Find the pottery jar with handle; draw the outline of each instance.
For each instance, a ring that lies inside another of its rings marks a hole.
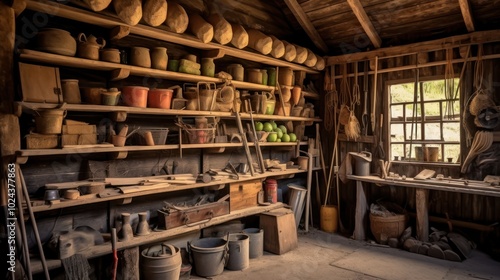
[[[52,28],[44,28],[39,31],[37,35],[36,40],[37,49],[41,51],[53,53],[68,56],[75,56],[77,48],[76,40],[74,39],[68,31],[60,29]]]
[[[85,58],[95,60],[99,60],[99,50],[103,48],[106,44],[105,40],[101,38],[96,38],[95,36],[91,35],[87,37],[84,33],[80,33],[78,37],[78,42],[77,55],[82,58]]]
[[[168,69],[167,68],[168,60],[167,48],[163,47],[156,47],[151,50],[151,67],[155,69],[164,70]]]
[[[151,64],[150,51],[148,48],[140,47],[132,47],[130,53],[130,64],[133,65],[141,67],[150,68],[151,68]]]

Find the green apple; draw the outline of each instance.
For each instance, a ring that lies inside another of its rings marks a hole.
[[[274,121],[270,121],[270,122],[272,126],[273,130],[277,128],[278,127],[276,123]]]
[[[284,133],[287,133],[287,128],[283,125],[279,125],[278,128],[282,130],[281,131]]]
[[[258,131],[262,131],[264,126],[265,125],[261,122],[256,122],[255,125],[255,130]]]
[[[279,137],[276,142],[282,142],[282,141]]]
[[[267,142],[276,142],[277,140],[277,133],[270,133],[267,138]]]
[[[290,138],[290,142],[294,142],[297,141],[297,137],[295,133],[291,133],[289,134]]]
[[[263,125],[263,129],[265,132],[269,132],[273,131],[273,127],[271,123],[267,122],[266,121]]]
[[[283,133],[280,128],[275,128],[273,131],[277,133],[277,138],[280,139],[282,138],[283,134]]]
[[[282,139],[281,137],[282,142],[290,142],[290,138],[289,134],[283,134]]]

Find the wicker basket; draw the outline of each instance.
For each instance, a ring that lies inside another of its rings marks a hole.
[[[383,244],[387,244],[388,238],[399,238],[405,229],[408,219],[408,215],[402,214],[398,214],[394,216],[385,217],[379,216],[374,215],[370,213],[369,217],[370,219],[370,227],[373,235],[378,243]]]
[[[189,128],[191,129],[186,129],[184,130],[186,133],[188,137],[190,145],[191,144],[202,144],[213,143],[214,141],[215,132],[215,128]]]

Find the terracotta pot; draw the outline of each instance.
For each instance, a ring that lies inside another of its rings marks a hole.
[[[115,63],[120,63],[120,52],[118,49],[112,48],[108,48],[100,50],[100,60],[103,61]]]
[[[42,51],[47,52],[68,56],[75,56],[77,47],[76,45],[76,41],[69,32],[61,29],[50,28],[46,28],[39,31],[37,35],[37,49]]]
[[[301,87],[299,86],[294,86],[292,90],[292,101],[293,105],[297,105],[299,103],[301,96]]]
[[[155,69],[164,70],[166,70],[168,61],[167,48],[161,47],[157,47],[152,49],[151,54],[151,67]]]
[[[282,100],[283,102],[287,102],[290,101],[291,97],[291,91],[289,87],[287,86],[283,86],[281,87],[282,95]]]
[[[153,108],[157,108],[170,109],[171,102],[173,94],[173,90],[171,89],[150,89],[148,93],[148,107]]]
[[[106,89],[104,88],[81,88],[81,92],[83,93],[83,98],[86,103],[91,104],[97,104],[97,105],[101,104],[101,93],[106,91]]]
[[[149,88],[145,87],[135,86],[127,86],[122,88],[122,95],[124,103],[129,106],[134,107],[146,108],[147,107],[148,95]]]
[[[141,67],[150,68],[151,68],[151,64],[150,51],[148,48],[140,47],[133,47],[131,48],[130,57],[130,64],[133,65]]]
[[[227,67],[227,69],[228,73],[232,76],[233,80],[242,81],[244,80],[244,67],[240,64],[232,64]]]
[[[259,70],[261,69],[249,69],[247,72],[247,81],[251,83],[261,84],[262,82],[262,72]]]
[[[79,86],[78,84],[79,80],[75,79],[63,79],[65,80],[61,80],[61,86],[63,94],[63,98],[64,102],[71,104],[77,104],[81,103],[81,98]]]
[[[291,68],[279,68],[279,70],[278,81],[280,85],[292,86],[293,84],[293,69]]]
[[[78,37],[78,41],[79,41],[78,45],[77,54],[79,57],[84,58],[95,60],[99,60],[99,50],[105,46],[106,42],[105,40],[101,38],[97,38],[92,35],[90,35],[87,39],[87,37],[84,33],[80,33]]]

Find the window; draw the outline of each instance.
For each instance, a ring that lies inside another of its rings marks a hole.
[[[424,81],[419,82],[415,92],[415,83],[406,83],[390,84],[389,89],[390,141],[391,157],[403,157],[412,161],[425,161],[458,162],[460,150],[460,107],[458,85],[458,79],[454,79],[449,85],[449,90],[445,91],[445,79],[440,80]]]

